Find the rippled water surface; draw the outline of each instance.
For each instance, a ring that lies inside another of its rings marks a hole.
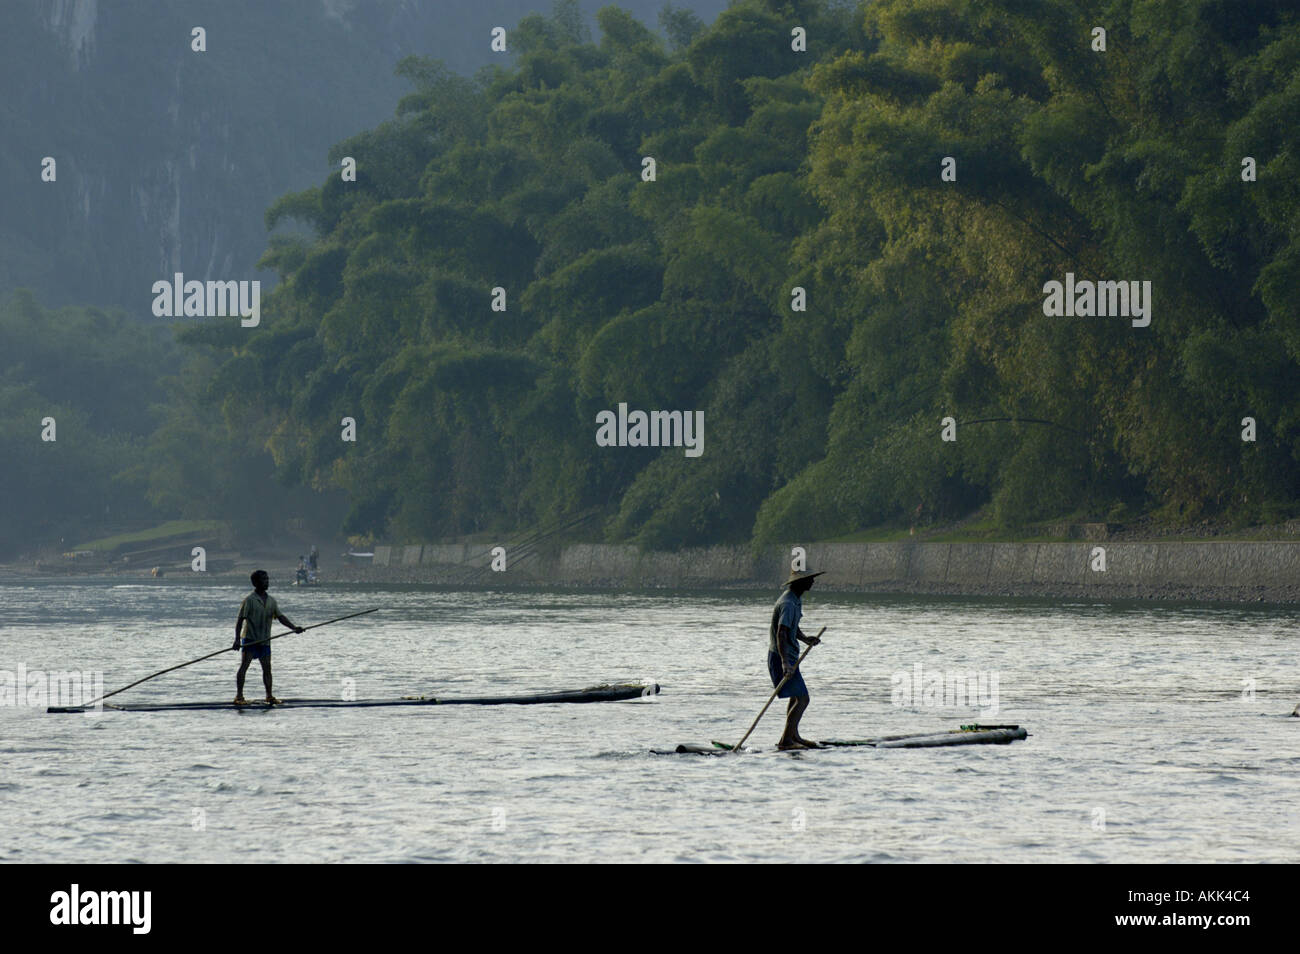
[[[650,755],[681,742],[738,739],[770,693],[764,662],[771,594],[460,593],[422,588],[276,589],[286,614],[302,625],[376,605],[380,613],[276,641],[276,692],[283,697],[338,697],[349,678],[361,697],[514,693],[649,679],[664,686],[658,699],[591,705],[132,713],[55,715],[23,705],[0,707],[0,860],[25,862],[422,861],[850,861],[995,862],[1297,861],[1300,719],[1285,718],[1300,698],[1296,610],[852,597],[814,592],[805,601],[805,627],[829,626],[803,667],[814,699],[804,727],[811,738],[849,738],[950,728],[976,720],[1026,725],[1032,737],[1012,745],[913,750],[838,749],[796,754],[772,752],[781,719],[772,711],[754,736],[763,751],[718,758]],[[229,644],[242,589],[168,582],[149,585],[59,581],[0,585],[0,670],[102,670],[107,689]],[[998,710],[892,704],[893,674],[914,672],[986,672],[998,676]],[[224,700],[233,696],[234,653],[156,679],[120,697],[123,702]],[[254,667],[249,695],[262,690]]]

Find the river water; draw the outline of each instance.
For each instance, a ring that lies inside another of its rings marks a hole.
[[[774,706],[751,741],[759,750],[730,758],[650,754],[684,741],[738,740],[769,694],[764,657],[772,593],[457,592],[423,587],[342,586],[275,590],[284,612],[302,625],[378,605],[381,612],[275,642],[276,693],[282,697],[338,697],[351,685],[360,698],[502,694],[651,679],[664,687],[658,698],[596,705],[327,709],[54,715],[24,703],[0,706],[0,860],[21,862],[774,861],[987,862],[1295,862],[1300,855],[1300,719],[1285,718],[1300,698],[1296,652],[1300,611],[1289,608],[952,600],[811,593],[805,600],[805,630],[829,627],[803,666],[813,699],[803,730],[810,738],[855,738],[946,729],[974,721],[1024,724],[1031,738],[1005,746],[775,752],[781,719]],[[0,671],[101,670],[106,690],[230,643],[242,588],[163,581],[147,584],[62,581],[0,584]],[[234,653],[151,680],[115,702],[225,700],[233,697]],[[965,699],[933,690],[935,675],[978,691]],[[250,699],[262,695],[256,663],[248,676]],[[922,692],[903,698],[919,667]]]

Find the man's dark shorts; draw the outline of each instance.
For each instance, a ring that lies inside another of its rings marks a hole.
[[[794,675],[778,693],[778,698],[789,698],[809,695],[801,670],[797,670]],[[784,675],[782,661],[779,655],[769,651],[767,658],[769,672],[774,688],[779,684]]]
[[[271,656],[271,649],[269,642],[258,645],[243,647],[243,657],[245,661],[260,660],[264,659],[269,661]]]

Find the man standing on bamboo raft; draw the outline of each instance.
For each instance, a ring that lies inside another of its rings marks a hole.
[[[774,687],[780,687],[777,697],[789,699],[785,730],[777,745],[781,750],[815,748],[817,744],[802,738],[798,731],[800,721],[810,702],[809,693],[802,675],[798,670],[799,650],[798,643],[802,641],[810,646],[819,644],[820,640],[817,636],[807,637],[799,627],[802,616],[801,596],[811,588],[816,577],[823,574],[794,571],[786,582],[784,591],[773,608],[769,630],[768,669]],[[781,681],[787,676],[791,677],[781,686]]]
[[[256,570],[250,576],[254,590],[242,601],[236,624],[236,636],[233,648],[243,647],[241,664],[237,674],[237,692],[234,705],[247,705],[243,692],[246,673],[253,659],[258,659],[261,665],[267,705],[275,705],[281,702],[272,692],[271,649],[269,645],[272,623],[277,620],[297,634],[303,632],[303,628],[294,624],[280,612],[275,598],[269,595],[269,574],[264,570]]]

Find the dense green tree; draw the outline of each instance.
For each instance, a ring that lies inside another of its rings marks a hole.
[[[417,539],[520,529],[599,511],[607,536],[659,547],[728,540],[822,539],[876,526],[950,521],[983,510],[1005,527],[1078,514],[1098,519],[1153,510],[1166,519],[1272,520],[1295,513],[1300,484],[1297,127],[1300,21],[1289,3],[1209,0],[881,0],[858,6],[815,0],[740,0],[707,28],[670,6],[664,13],[668,43],[615,7],[601,11],[594,40],[569,2],[512,30],[515,64],[460,78],[432,60],[405,59],[399,71],[413,86],[392,120],[339,144],[331,156],[355,155],[359,176],[280,198],[266,214],[269,225],[299,224],[311,234],[277,233],[262,262],[281,276],[257,330],[203,324],[183,334],[193,358],[170,381],[167,413],[151,439],[150,499],[161,508],[198,514],[189,488],[234,509],[242,487],[274,473],[285,486],[347,493],[349,534]],[[1071,272],[1081,278],[1150,281],[1154,307],[1149,328],[1118,318],[1058,318],[1043,314],[1044,283]],[[705,412],[704,450],[597,447],[596,414],[618,407]],[[1242,418],[1258,420],[1258,442],[1241,441]],[[357,421],[357,443],[340,440],[341,419]],[[791,49],[793,27],[807,30],[808,52]],[[957,441],[940,440],[942,419],[957,421]],[[1093,50],[1092,29],[1107,26],[1107,50]],[[1244,157],[1257,161],[1256,181],[1242,180]],[[956,181],[940,178],[946,156],[956,160]]]
[[[181,357],[166,329],[157,324],[144,325],[121,312],[87,308],[44,309],[29,292],[20,290],[0,306],[0,354],[5,357],[0,376],[0,481],[0,555],[9,556],[32,551],[37,544],[62,543],[69,547],[83,540],[87,528],[151,518],[156,513],[145,500],[147,477],[143,467],[148,437],[163,420],[159,404],[165,394],[159,377]],[[53,418],[55,441],[42,440],[46,418]]]

